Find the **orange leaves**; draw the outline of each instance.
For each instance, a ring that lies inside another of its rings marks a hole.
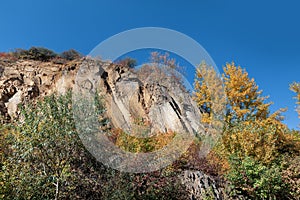
[[[202,113],[202,117],[201,122],[206,123],[211,123],[216,116],[213,115],[216,113],[218,114],[223,112],[225,105],[225,93],[222,82],[221,78],[212,66],[209,66],[205,63],[201,63],[198,67],[196,71],[196,75],[194,83],[195,92],[194,93],[194,99],[200,109]]]
[[[14,61],[18,60],[17,59],[13,54],[13,53],[0,52],[0,59],[4,59]]]
[[[297,103],[297,109],[296,109],[298,113],[299,119],[300,117],[300,83],[298,83],[294,82],[294,83],[290,85],[290,90],[291,90],[296,93],[296,97],[295,97],[297,100],[296,105]]]
[[[282,123],[283,118],[281,114],[287,109],[280,109],[274,113],[270,113],[269,108],[271,104],[264,102],[269,98],[261,95],[263,91],[259,90],[253,78],[249,78],[248,73],[243,69],[233,63],[227,63],[224,68],[223,81],[227,97],[226,106],[226,125],[221,139],[207,158],[217,167],[220,174],[230,174],[228,181],[235,181],[235,187],[245,190],[244,188],[248,188],[250,196],[254,195],[254,191],[262,190],[258,194],[264,196],[267,187],[269,191],[270,182],[275,181],[271,189],[278,188],[272,193],[282,195],[280,190],[284,190],[288,194],[278,178],[281,176],[281,171],[284,167],[281,162],[287,157],[294,158],[298,158],[298,163],[294,163],[284,171],[284,178],[294,194],[299,194],[298,184],[299,180],[298,174],[291,171],[299,165],[300,145],[300,137],[299,132],[288,129],[286,125]],[[202,112],[202,122],[206,123],[210,123],[213,116],[213,92],[203,74],[207,73],[215,74],[214,70],[209,71],[199,67],[196,74],[194,99]],[[300,83],[293,83],[289,88],[297,94],[297,110],[300,119]],[[243,181],[244,176],[245,177],[251,177],[251,182]],[[232,157],[239,162],[231,162]],[[247,176],[243,173],[248,173]]]
[[[269,112],[269,107],[271,103],[263,103],[268,97],[260,97],[262,91],[259,91],[254,79],[250,79],[247,72],[239,66],[237,66],[233,63],[227,63],[224,68],[224,72],[223,76],[228,102],[231,108],[230,113],[230,117],[229,121],[234,120],[245,120],[250,117],[254,117],[260,119],[265,119]]]
[[[299,155],[300,151],[300,144],[299,137],[295,134],[290,133],[285,125],[281,123],[275,119],[270,118],[263,120],[258,120],[241,122],[237,124],[233,127],[225,131],[222,140],[221,144],[222,148],[219,152],[224,156],[235,155],[242,159],[246,157],[251,157],[260,162],[266,164],[270,163],[276,159],[282,154],[286,153]]]
[[[226,131],[223,140],[224,147],[229,154],[238,154],[246,156],[253,156],[266,163],[275,158],[278,152],[290,152],[296,146],[295,138],[290,135],[286,126],[281,123],[282,118],[281,113],[286,110],[282,109],[270,114],[269,109],[270,103],[265,103],[265,101],[268,97],[261,96],[262,91],[259,91],[254,79],[249,77],[247,72],[239,66],[237,66],[233,63],[227,63],[224,69],[223,80],[225,87],[227,98],[227,113],[226,120],[232,128]],[[195,84],[195,93],[194,98],[200,108],[204,111],[202,119],[202,122],[210,122],[212,115],[212,95],[214,95],[209,87],[216,86],[210,83],[208,78],[215,76],[216,73],[212,67],[208,67],[203,63],[197,70]],[[300,83],[295,83],[291,85],[291,89],[297,93],[298,102],[296,103],[300,105]]]
[[[157,134],[151,137],[144,138],[140,138],[129,135],[131,134],[126,133],[119,129],[116,129],[112,130],[112,135],[113,141],[117,146],[126,151],[137,153],[142,152],[147,153],[145,152],[150,152],[161,149],[172,141],[176,134],[174,132],[160,133]]]
[[[262,97],[261,95],[262,91],[259,91],[254,79],[250,79],[247,72],[239,66],[237,66],[233,63],[227,63],[223,69],[224,71],[223,76],[223,82],[221,83],[215,80],[221,80],[217,78],[217,74],[213,67],[210,67],[203,63],[197,68],[196,77],[194,85],[195,88],[194,99],[202,112],[204,113],[202,118],[202,122],[210,122],[213,116],[213,98],[220,97],[219,93],[221,84],[224,83],[226,96],[227,96],[227,113],[226,120],[227,122],[240,121],[245,121],[250,118],[253,119],[255,118],[260,119],[266,119],[269,113],[269,106],[272,104],[263,102],[269,97]]]
[[[272,132],[266,132],[263,128],[256,125],[247,125],[241,124],[240,126],[236,127],[229,131],[227,131],[224,135],[222,144],[225,152],[228,156],[233,154],[238,156],[239,158],[243,158],[249,156],[254,157],[258,160],[266,162],[270,162],[272,158],[276,157],[276,153],[274,145],[274,139],[272,136]]]

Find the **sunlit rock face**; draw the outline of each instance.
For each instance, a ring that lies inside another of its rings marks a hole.
[[[175,132],[187,132],[192,133],[200,131],[200,112],[187,91],[177,82],[172,80],[172,77],[163,76],[161,70],[159,74],[155,71],[145,75],[142,70],[139,71],[131,69],[125,66],[84,58],[83,59],[71,61],[64,64],[57,64],[50,62],[44,62],[29,60],[7,61],[0,61],[0,109],[1,115],[7,118],[14,118],[18,117],[18,112],[17,105],[24,102],[33,101],[38,98],[55,93],[64,93],[68,90],[73,88],[77,78],[81,87],[97,89],[104,98],[107,110],[106,114],[110,120],[111,127],[119,128],[129,132],[139,134],[139,130],[145,128],[148,133],[153,134],[158,132],[162,133],[170,131]],[[89,76],[82,79],[78,78],[78,70],[85,68],[87,65],[89,70]]]
[[[29,60],[20,60],[16,61],[0,60],[0,114],[7,119],[18,117],[18,112],[17,105],[21,103],[34,101],[36,99],[51,94],[55,92],[60,93],[64,93],[67,89],[72,88],[75,73],[80,63],[79,61],[74,61],[64,64],[57,64],[50,62],[45,62]]]
[[[130,131],[136,128],[137,121],[149,125],[151,133],[158,132],[169,132],[167,131],[180,132],[184,131],[192,133],[199,131],[200,125],[200,112],[192,100],[189,93],[184,90],[178,83],[173,83],[167,80],[161,81],[156,81],[152,79],[145,79],[136,72],[123,66],[109,65],[103,65],[101,72],[101,76],[100,87],[105,89],[106,99],[109,117],[112,119],[112,124],[117,127]],[[154,74],[149,74],[149,76]]]

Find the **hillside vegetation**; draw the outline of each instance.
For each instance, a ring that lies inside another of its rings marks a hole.
[[[44,48],[33,47],[28,50],[18,50],[8,53],[0,53],[1,110],[3,108],[0,127],[0,199],[295,199],[300,200],[300,131],[289,129],[282,121],[283,108],[273,113],[269,110],[271,103],[263,96],[254,79],[249,76],[245,69],[233,63],[225,63],[222,81],[226,98],[221,101],[225,106],[225,113],[221,117],[223,124],[220,137],[217,143],[205,157],[200,155],[203,142],[200,136],[195,138],[187,151],[172,164],[160,170],[146,173],[126,173],[112,169],[97,161],[83,145],[78,135],[73,115],[72,94],[71,85],[74,79],[64,76],[74,76],[81,62],[95,63],[99,62],[86,60],[82,55],[73,49],[59,54]],[[176,121],[177,117],[184,120],[182,127],[194,128],[189,122],[195,119],[196,114],[189,118],[182,118],[188,111],[181,105],[186,102],[192,110],[190,99],[194,101],[201,118],[198,123],[208,128],[218,117],[219,107],[215,105],[215,99],[220,97],[216,94],[221,86],[214,68],[201,62],[196,71],[194,85],[195,92],[189,98],[182,85],[182,80],[172,72],[177,67],[174,60],[156,53],[154,57],[158,63],[163,63],[168,69],[160,70],[159,65],[152,68],[147,66],[135,71],[135,61],[128,58],[117,63],[99,63],[103,70],[101,77],[103,90],[96,92],[97,112],[100,128],[112,143],[126,151],[137,153],[145,153],[155,151],[164,147],[176,136],[176,132],[170,128],[174,124],[152,125],[158,131],[150,138],[138,138],[126,134],[126,130],[116,126],[120,122],[138,132],[147,130],[152,122],[159,123],[160,112],[154,112],[156,117],[150,116],[149,111],[158,111],[162,103],[167,102],[172,116],[168,116]],[[134,110],[128,113],[132,116],[129,121],[120,121],[116,115],[125,114],[123,110],[112,112],[107,102],[111,100],[115,93],[122,97],[113,100],[120,102],[138,99],[133,105]],[[191,170],[204,173],[205,180],[212,180],[208,187],[192,178],[186,181],[183,174]],[[6,97],[13,98],[20,91],[23,96],[19,102],[16,114],[10,116],[6,106],[11,101]],[[130,99],[120,93],[128,91],[117,84],[128,84],[128,80],[132,86],[137,86],[139,93],[132,95]],[[29,66],[36,72],[32,77],[32,85],[26,78],[16,74],[14,70],[22,70]],[[295,92],[295,100],[300,119],[300,82],[290,84],[290,89]],[[156,91],[166,86],[170,87],[164,99]],[[58,86],[62,77],[68,81],[68,87],[63,90]],[[51,81],[46,84],[46,79],[34,79],[44,74],[51,77]],[[26,87],[38,88],[33,95],[23,88]],[[149,78],[151,82],[140,83],[141,77]],[[192,189],[186,185],[188,181],[197,186]],[[174,80],[174,84],[166,85],[166,80]],[[47,66],[44,70],[38,71],[38,66]],[[8,81],[1,81],[4,76],[9,76]],[[115,85],[120,86],[120,90],[114,89]],[[158,99],[147,98],[152,95]],[[138,108],[144,109],[139,114]],[[175,95],[170,91],[176,91]]]

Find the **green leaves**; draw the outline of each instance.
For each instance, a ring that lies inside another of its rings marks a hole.
[[[29,59],[43,61],[48,61],[56,57],[57,55],[56,53],[51,50],[41,47],[32,47],[28,50],[21,49],[17,49],[14,53],[13,51],[14,56],[20,59]]]
[[[6,161],[7,162],[5,166],[8,173],[4,180],[11,186],[10,193],[15,198],[33,198],[52,199],[65,196],[61,192],[62,186],[72,175],[70,167],[70,163],[77,151],[79,140],[76,133],[71,110],[71,92],[69,92],[63,96],[50,96],[39,102],[35,105],[26,105],[21,108],[21,113],[23,120],[19,122],[11,133],[10,144],[11,153]]]
[[[283,182],[281,173],[282,171],[281,167],[275,164],[268,167],[257,161],[249,157],[242,159],[239,158],[234,155],[230,155],[230,163],[231,169],[226,177],[234,187],[236,192],[239,194],[250,197],[252,199],[275,199],[283,197],[282,195],[287,196],[287,185]]]
[[[145,176],[140,174],[136,175],[127,173],[123,173],[106,167],[96,161],[82,146],[76,132],[73,117],[71,101],[71,91],[65,95],[61,96],[52,95],[40,101],[35,105],[26,105],[21,108],[22,120],[10,127],[0,128],[0,148],[7,151],[1,151],[0,190],[0,199],[87,199],[92,197],[96,199],[166,199],[172,195],[177,197],[185,194],[183,188],[179,188],[179,179],[174,180],[178,174],[165,175],[161,172],[146,174],[144,180],[137,180],[138,177]],[[102,116],[105,111],[105,108],[100,97],[96,96],[94,100],[96,115]],[[101,118],[99,124],[105,126],[107,119]],[[77,104],[77,109],[84,109],[79,106],[87,106],[87,103]],[[156,144],[154,140],[150,145],[158,145],[161,143]],[[165,142],[163,137],[160,137],[160,142]]]

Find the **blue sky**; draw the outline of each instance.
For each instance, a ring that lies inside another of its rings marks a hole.
[[[220,69],[227,62],[235,61],[235,63],[247,69],[250,76],[254,77],[264,95],[270,95],[270,100],[274,102],[272,110],[287,106],[290,110],[285,114],[286,118],[285,122],[292,128],[296,128],[299,121],[296,114],[293,93],[288,90],[289,84],[295,81],[300,81],[300,1],[242,1],[232,0],[224,1],[208,0],[172,1],[168,0],[164,1],[153,0],[149,1],[139,1],[131,0],[123,1],[111,0],[107,1],[91,0],[56,0],[46,1],[36,0],[12,1],[2,1],[0,5],[0,51],[9,51],[15,48],[28,48],[32,46],[43,46],[58,52],[73,48],[86,55],[100,42],[117,33],[133,28],[150,26],[170,28],[181,32],[193,38],[206,49]]]

